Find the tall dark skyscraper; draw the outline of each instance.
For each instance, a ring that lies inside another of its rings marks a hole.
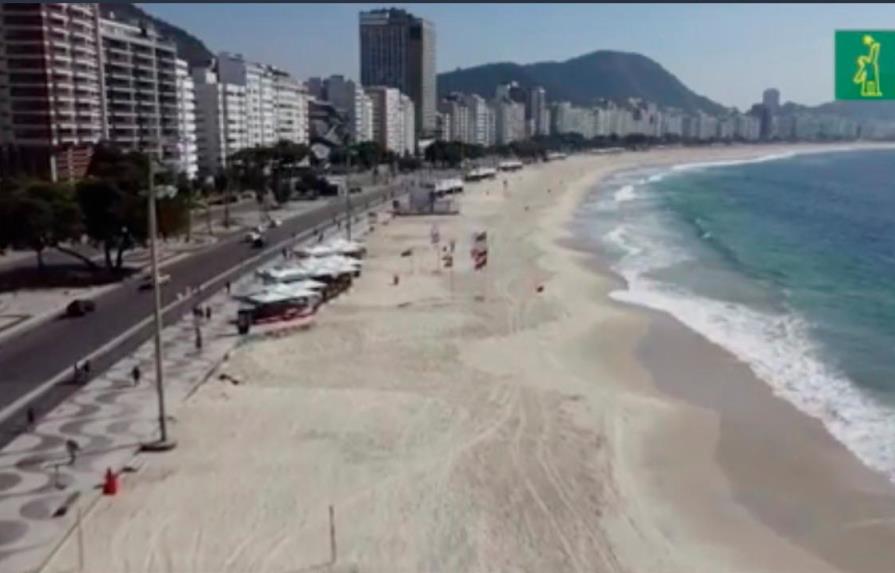
[[[415,107],[415,121],[417,133],[424,136],[433,134],[436,126],[435,30],[433,24],[400,9],[389,8],[360,13],[360,43],[361,83],[365,86],[385,86],[397,88],[411,98]]]

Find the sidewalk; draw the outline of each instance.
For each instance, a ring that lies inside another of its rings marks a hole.
[[[43,417],[34,429],[19,436],[0,452],[0,570],[26,572],[39,571],[52,556],[61,541],[73,530],[79,517],[86,516],[100,496],[103,478],[107,469],[124,473],[126,486],[126,472],[138,470],[143,461],[156,454],[137,455],[139,445],[158,436],[158,413],[155,391],[154,345],[151,338],[133,354],[121,360],[77,392],[67,401]],[[166,398],[170,430],[176,437],[177,429],[176,413],[180,406],[242,340],[231,322],[239,305],[224,292],[218,292],[202,304],[212,308],[212,319],[202,321],[203,349],[196,350],[194,318],[189,312],[179,321],[162,332]],[[252,271],[232,283],[232,293],[247,290],[256,282]],[[70,464],[65,444],[68,439],[76,440],[81,449],[74,463]],[[138,386],[134,385],[130,374],[135,364],[140,366],[142,378]],[[282,260],[277,259],[262,266],[278,265]],[[339,232],[330,228],[328,235]]]

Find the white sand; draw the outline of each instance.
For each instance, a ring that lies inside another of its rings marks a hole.
[[[431,218],[398,219],[371,236],[368,267],[353,292],[323,309],[313,330],[283,339],[251,344],[236,353],[224,370],[244,383],[210,382],[177,412],[177,451],[150,459],[140,474],[124,479],[122,495],[100,501],[84,525],[87,571],[291,572],[317,569],[330,561],[328,505],[335,506],[339,571],[628,571],[648,573],[709,571],[830,571],[830,567],[757,523],[728,496],[724,479],[712,461],[716,431],[711,415],[658,395],[631,351],[646,327],[644,319],[605,298],[610,280],[587,269],[584,256],[559,244],[568,235],[563,225],[589,184],[613,170],[633,165],[766,155],[771,148],[714,148],[658,151],[609,157],[580,156],[510,174],[508,195],[499,181],[470,185],[459,217],[437,219],[443,240],[457,238],[456,272],[432,273],[436,257],[428,244]],[[490,267],[476,274],[469,267],[470,234],[486,228],[491,240]],[[49,571],[75,571],[77,544],[73,535],[50,565]],[[667,433],[668,448],[660,456],[646,446],[658,427]],[[673,465],[676,476],[667,491],[662,488],[661,472]],[[411,245],[417,254],[411,260],[398,255]],[[392,274],[400,274],[400,285],[391,286]]]

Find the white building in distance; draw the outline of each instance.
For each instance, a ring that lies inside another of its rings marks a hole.
[[[287,141],[306,144],[309,140],[308,127],[308,96],[304,85],[282,70],[273,69],[273,89],[274,129],[275,141]]]
[[[525,139],[526,133],[525,107],[523,103],[516,102],[506,97],[496,97],[493,104],[494,108],[496,135],[496,143],[502,145]]]
[[[370,97],[372,104],[372,117],[373,139],[386,149],[402,155],[407,148],[405,128],[405,113],[407,109],[406,103],[402,103],[402,93],[396,88],[382,86],[365,87],[366,94]]]
[[[415,105],[412,99],[408,96],[401,94],[399,102],[403,135],[399,153],[404,154],[415,155],[417,141],[415,123]]]
[[[193,80],[190,75],[187,62],[177,58],[176,63],[177,109],[177,117],[179,168],[191,178],[196,177],[198,169],[197,134],[196,121],[196,100]]]
[[[363,142],[373,140],[372,101],[359,84],[340,75],[334,75],[322,81],[322,86],[319,92],[328,101],[347,119],[349,127],[349,134],[354,142]]]
[[[214,68],[198,68],[193,70],[193,75],[196,104],[197,149],[199,170],[206,175],[213,175],[227,166],[228,158],[240,150],[248,147],[246,90],[244,85],[220,82]]]

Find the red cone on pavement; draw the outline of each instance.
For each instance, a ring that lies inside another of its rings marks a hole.
[[[118,490],[118,478],[116,474],[112,472],[111,468],[107,468],[103,485],[103,495],[115,495]]]

